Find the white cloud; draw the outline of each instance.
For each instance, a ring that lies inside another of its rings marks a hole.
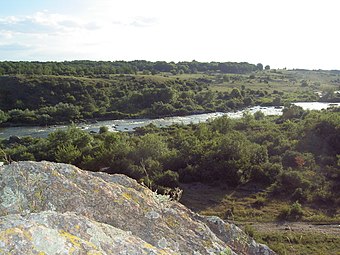
[[[12,44],[0,44],[0,52],[3,51],[20,51],[32,49],[32,47],[28,45],[18,43],[14,43]]]
[[[97,29],[98,27],[95,22],[84,22],[82,19],[64,15],[45,12],[38,12],[30,16],[19,16],[17,17],[11,16],[0,19],[0,24],[1,30],[6,32],[13,33],[39,34],[44,33],[49,33],[49,34],[61,32],[72,32],[79,29],[90,30]]]
[[[147,27],[157,24],[157,18],[141,17],[136,17],[133,21],[129,23],[129,25],[139,27]]]

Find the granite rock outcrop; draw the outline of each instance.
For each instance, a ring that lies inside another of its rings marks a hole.
[[[266,246],[257,243],[234,225],[227,223],[216,217],[206,217],[198,215],[176,201],[172,201],[169,197],[157,194],[128,177],[123,175],[109,175],[105,173],[84,171],[72,165],[42,161],[44,162],[16,162],[0,167],[0,252],[7,253],[10,249],[13,254],[269,254],[276,254]]]

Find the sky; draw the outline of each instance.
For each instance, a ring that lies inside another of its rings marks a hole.
[[[339,31],[340,19],[340,0],[177,0],[29,0],[0,0],[0,60],[25,61],[115,60],[184,61],[198,60],[202,62],[221,61],[260,63],[276,68],[336,69],[340,70],[340,35]]]

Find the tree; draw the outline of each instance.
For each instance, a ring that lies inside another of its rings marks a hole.
[[[55,155],[58,150],[60,150],[60,156],[59,154],[60,160],[65,155],[67,151],[72,151],[72,153],[74,153],[73,148],[75,148],[80,150],[84,150],[89,147],[90,147],[91,142],[93,139],[91,135],[87,132],[79,129],[74,126],[70,126],[67,130],[58,130],[48,135],[48,140],[50,148],[51,148],[50,155]],[[75,152],[76,155],[78,153],[76,152]]]
[[[265,68],[265,70],[270,70],[270,66],[268,65],[266,65]]]
[[[162,186],[164,186],[172,188],[178,187],[179,183],[179,177],[178,173],[175,172],[170,170],[168,170],[156,177],[156,184]]]
[[[281,104],[281,98],[279,97],[277,97],[273,99],[272,104],[275,106],[280,106]]]
[[[235,88],[231,91],[230,95],[232,99],[233,98],[242,98],[242,95],[239,89]]]
[[[229,118],[231,117],[226,116],[222,116],[222,117],[214,119],[214,120],[210,122],[211,130],[216,131],[223,134],[227,134],[229,132],[233,129],[233,121]]]
[[[282,119],[286,120],[288,119],[301,118],[305,112],[302,107],[294,105],[289,105],[289,106],[284,108],[283,110]]]
[[[172,115],[170,114],[174,113],[175,109],[171,104],[160,102],[157,102],[153,103],[150,109],[150,113],[156,116],[160,115],[158,114],[165,115]]]
[[[23,110],[19,109],[13,109],[9,111],[8,114],[10,116],[10,120],[11,122],[20,123],[24,122],[25,123],[35,123],[33,122],[37,119],[35,113],[36,112],[27,109]]]
[[[263,65],[260,63],[259,62],[256,66],[258,70],[262,71],[263,69]]]
[[[307,81],[306,80],[302,80],[301,83],[302,88],[303,87],[307,87],[309,85]]]
[[[6,122],[8,118],[7,114],[3,111],[1,109],[0,112],[0,123]]]
[[[256,120],[260,120],[264,119],[265,116],[263,112],[261,111],[256,111],[254,114],[255,121]]]
[[[55,159],[59,162],[72,164],[76,163],[77,159],[81,156],[81,151],[74,145],[70,143],[69,143],[57,147],[57,149],[55,155]]]
[[[147,160],[145,159],[151,158],[155,160],[161,160],[168,156],[170,152],[170,151],[166,143],[163,138],[159,135],[155,134],[147,134],[143,136],[142,136],[136,145],[136,147],[133,153],[133,158],[135,158],[136,162],[138,162],[142,159]]]
[[[80,116],[80,111],[78,106],[75,106],[71,104],[65,103],[58,103],[56,106],[56,117],[60,120],[64,120],[68,121],[78,119]]]
[[[109,130],[107,126],[101,126],[99,130],[99,134],[107,133]]]

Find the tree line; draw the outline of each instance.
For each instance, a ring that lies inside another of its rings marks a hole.
[[[154,74],[162,72],[166,72],[174,74],[203,72],[244,74],[263,69],[263,65],[259,63],[256,65],[245,62],[238,63],[236,62],[199,62],[194,60],[190,62],[177,62],[179,63],[160,61],[152,62],[143,60],[127,61],[95,61],[80,60],[76,61],[52,62],[34,62],[22,61],[18,62],[10,61],[6,61],[0,62],[0,75],[16,75],[20,74],[31,75],[57,75],[80,76],[99,76],[104,77],[111,74],[136,74],[137,72],[141,72],[145,74]],[[270,66],[266,66],[267,70]]]

